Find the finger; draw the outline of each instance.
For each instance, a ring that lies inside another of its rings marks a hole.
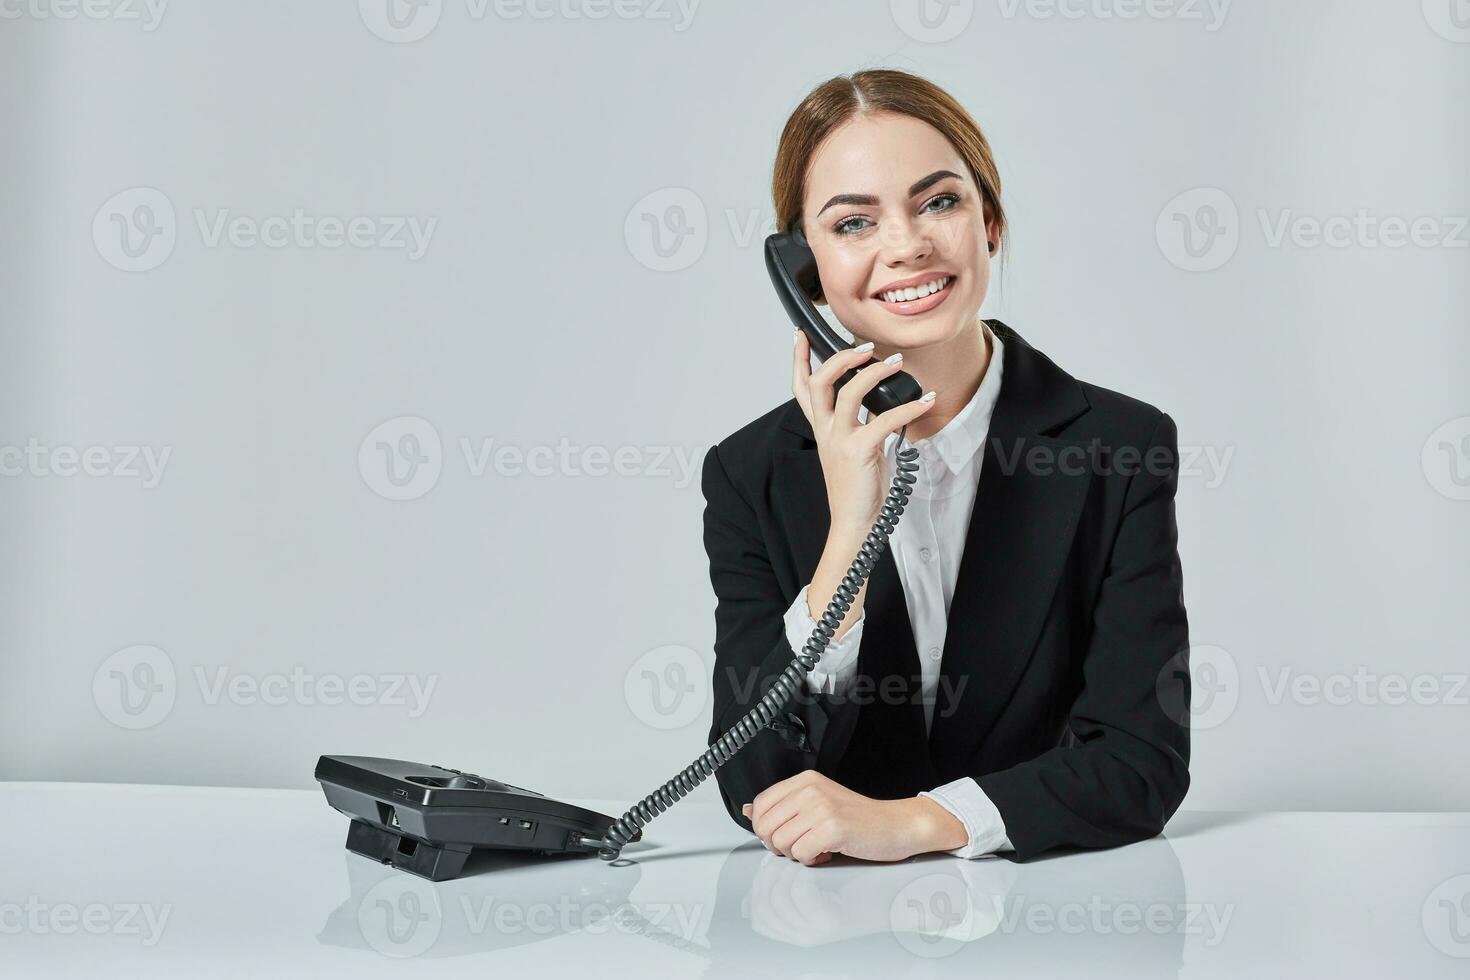
[[[792,858],[807,866],[813,866],[831,861],[832,853],[828,848],[832,846],[821,827],[814,826],[791,844],[789,853]]]
[[[760,818],[759,822],[753,821],[752,825],[758,836],[770,841],[781,827],[800,813],[801,807],[798,799],[799,793],[790,793],[767,810]]]
[[[930,410],[934,404],[935,392],[931,391],[924,394],[921,398],[875,415],[870,415],[866,424],[862,426],[863,436],[872,446],[881,446],[889,434],[894,433]]]
[[[772,784],[764,790],[758,793],[750,805],[750,811],[748,816],[754,826],[764,815],[769,810],[802,784],[797,781],[801,779],[801,773]]]
[[[835,398],[833,386],[837,378],[849,370],[865,363],[872,357],[873,343],[867,342],[856,347],[840,350],[825,360],[811,376],[808,383],[811,407],[817,423],[827,425],[832,415]]]
[[[799,839],[811,830],[812,820],[811,815],[800,812],[796,812],[771,834],[770,838],[773,851],[781,856],[792,856],[791,848]]]
[[[811,412],[808,380],[811,374],[809,341],[804,331],[796,329],[793,347],[792,392],[809,423],[813,421]]]
[[[834,411],[840,418],[856,420],[860,401],[884,379],[893,375],[902,370],[903,357],[901,352],[896,352],[885,359],[863,367],[852,380],[843,386],[837,396]]]

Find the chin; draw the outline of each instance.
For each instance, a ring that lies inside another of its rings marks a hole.
[[[897,318],[879,313],[862,337],[879,345],[908,351],[946,342],[959,335],[963,323],[977,322],[975,315],[957,320],[954,315],[914,317],[898,322],[894,322]]]

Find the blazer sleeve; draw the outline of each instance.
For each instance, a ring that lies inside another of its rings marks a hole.
[[[786,633],[785,616],[794,598],[783,594],[763,541],[755,511],[737,491],[715,445],[705,455],[701,478],[704,497],[703,534],[712,586],[716,596],[712,724],[707,741],[711,745],[759,701],[795,657]],[[808,769],[823,769],[844,730],[849,733],[853,722],[852,700],[814,692],[805,684],[790,698],[780,715],[715,772],[727,810],[738,824],[751,831],[750,821],[741,814],[741,807],[770,785]]]
[[[1162,413],[1139,468],[1126,491],[1123,512],[1099,592],[1083,663],[1083,687],[1070,710],[1068,742],[1021,764],[976,777],[981,788],[999,808],[1018,859],[1024,860],[1058,846],[1112,847],[1157,835],[1183,800],[1189,784],[1188,676],[1187,669],[1188,629],[1183,597],[1174,502],[1178,476],[1177,430],[1173,419]],[[1179,711],[1177,688],[1162,698],[1158,681],[1167,668],[1174,685],[1182,684],[1183,711]]]

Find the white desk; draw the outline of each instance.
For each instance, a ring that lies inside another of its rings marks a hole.
[[[934,854],[889,866],[844,861],[813,869],[768,854],[729,820],[707,787],[655,822],[626,853],[637,865],[613,868],[593,858],[489,860],[480,875],[435,885],[345,852],[346,821],[315,792],[148,786],[0,783],[5,820],[0,855],[0,975],[20,977],[548,977],[1014,976],[1225,977],[1260,976],[1470,977],[1470,814],[1286,813],[1180,813],[1161,838],[1110,851],[1073,853],[1021,864],[994,858],[971,862]],[[605,812],[620,812],[621,802],[577,801]]]

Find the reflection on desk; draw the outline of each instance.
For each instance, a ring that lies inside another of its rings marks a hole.
[[[820,975],[1120,976],[1359,975],[1466,976],[1470,965],[1470,814],[1180,813],[1160,838],[1113,850],[1051,855],[1022,864],[1001,856],[969,861],[933,854],[886,866],[840,858],[815,869],[769,854],[710,800],[690,800],[653,823],[648,840],[628,847],[623,868],[582,856],[476,855],[467,878],[434,884],[343,851],[347,823],[313,792],[68,784],[0,784],[11,826],[0,854],[6,887],[0,903],[7,967],[19,975],[107,976],[334,975],[400,977],[413,960],[432,961],[433,976],[546,975],[730,977]],[[618,801],[578,801],[601,811],[617,811]]]

